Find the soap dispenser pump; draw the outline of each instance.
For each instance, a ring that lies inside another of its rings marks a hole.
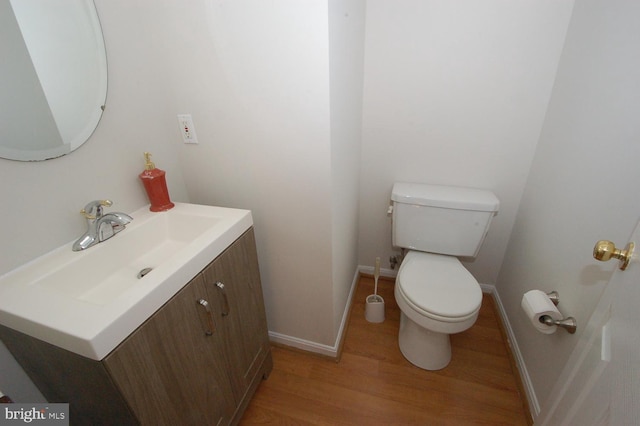
[[[155,164],[151,160],[151,153],[145,151],[144,155],[146,164],[145,165],[145,169],[139,176],[143,183],[150,202],[150,211],[155,212],[165,211],[172,208],[176,205],[171,202],[169,196],[165,178],[166,172],[155,167]]]

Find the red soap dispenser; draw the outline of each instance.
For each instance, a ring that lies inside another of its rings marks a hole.
[[[153,162],[151,162],[151,154],[145,151],[144,155],[146,163],[144,171],[139,176],[143,183],[150,202],[150,211],[155,212],[165,211],[172,208],[176,205],[170,201],[165,178],[166,172],[156,168]]]

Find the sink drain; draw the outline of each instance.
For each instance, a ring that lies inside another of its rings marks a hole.
[[[140,279],[142,278],[150,272],[151,272],[153,268],[148,268],[150,267],[142,269],[137,275],[137,278]]]

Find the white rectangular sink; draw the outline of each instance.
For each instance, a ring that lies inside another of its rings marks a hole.
[[[134,219],[124,230],[108,240],[80,252],[73,252],[70,243],[0,277],[0,324],[94,360],[101,360],[214,259],[253,225],[251,211],[209,206],[177,203],[174,208],[165,212],[151,213],[146,206],[130,214]],[[139,273],[146,268],[152,269],[140,278]]]

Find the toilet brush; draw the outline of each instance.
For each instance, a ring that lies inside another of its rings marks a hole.
[[[378,256],[375,261],[374,276],[374,294],[367,296],[365,307],[365,317],[368,322],[377,323],[383,322],[385,318],[384,305],[384,299],[377,294],[380,263],[380,259]]]
[[[380,301],[381,298],[377,295],[378,283],[380,268],[380,258],[376,257],[374,272],[374,297],[375,301]]]

